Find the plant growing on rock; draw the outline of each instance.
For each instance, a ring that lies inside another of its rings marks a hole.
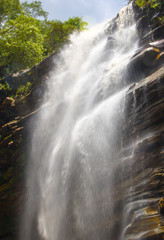
[[[5,83],[1,81],[0,82],[0,105],[6,97],[10,95],[11,95],[12,91],[8,84],[9,83]]]
[[[136,0],[135,3],[139,8],[142,8],[146,10],[147,11],[145,11],[148,18],[148,24],[153,27],[157,27],[158,26],[164,22],[163,16],[164,6],[164,2],[160,0]]]
[[[149,7],[152,8],[157,9],[161,9],[163,7],[163,3],[162,2],[164,1],[158,0],[136,0],[135,3],[138,7],[143,8]]]
[[[20,97],[27,95],[30,91],[32,86],[33,85],[29,82],[28,81],[26,85],[20,85],[16,92],[16,98],[22,98]]]

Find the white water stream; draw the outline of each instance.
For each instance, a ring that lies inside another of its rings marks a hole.
[[[64,49],[61,53],[59,59],[55,59],[57,66],[51,76],[44,98],[42,110],[40,112],[37,121],[37,126],[33,134],[32,138],[30,162],[28,170],[27,189],[27,200],[25,212],[22,222],[22,226],[21,239],[28,240],[35,240],[39,239],[48,240],[99,240],[101,239],[116,240],[118,236],[114,238],[112,236],[112,223],[114,220],[114,204],[112,201],[113,175],[115,167],[121,160],[119,157],[121,133],[121,127],[123,115],[123,98],[127,84],[126,79],[126,68],[130,59],[134,54],[137,48],[137,38],[135,26],[133,19],[132,7],[130,6],[121,11],[117,20],[118,28],[111,34],[109,30],[114,21],[109,21],[93,28],[78,35],[76,34],[71,37],[71,44]]]

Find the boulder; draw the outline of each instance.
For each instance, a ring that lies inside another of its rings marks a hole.
[[[139,81],[140,79],[146,77],[152,73],[152,72],[163,64],[163,56],[158,48],[150,47],[147,48],[138,53],[132,58],[127,67],[128,74],[128,78],[129,82]]]

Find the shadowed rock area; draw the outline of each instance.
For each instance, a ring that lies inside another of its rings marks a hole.
[[[0,106],[0,177],[0,239],[18,239],[18,227],[24,204],[25,190],[24,183],[28,152],[29,147],[28,140],[29,133],[34,130],[33,122],[40,107],[41,101],[46,84],[46,81],[49,77],[49,72],[54,64],[53,58],[55,54],[53,54],[31,69],[10,77],[4,80],[8,82],[14,88],[18,87],[21,84],[29,81],[33,83],[32,91],[27,95],[20,99],[13,100],[15,99],[8,97],[4,99]]]

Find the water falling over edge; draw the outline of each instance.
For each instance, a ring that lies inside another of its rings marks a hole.
[[[38,239],[52,240],[93,239],[120,239],[121,229],[114,230],[114,221],[115,202],[113,202],[113,181],[117,178],[115,170],[121,161],[119,154],[121,146],[121,127],[123,115],[123,100],[127,85],[126,78],[126,67],[130,59],[134,54],[137,48],[137,39],[135,27],[133,20],[131,6],[129,6],[121,11],[117,23],[117,29],[109,33],[109,28],[112,21],[98,26],[90,30],[79,35],[73,35],[71,39],[71,44],[62,51],[57,63],[58,66],[52,74],[43,102],[42,110],[40,112],[36,124],[37,125],[32,137],[30,163],[27,182],[27,200],[21,235],[25,240]]]

